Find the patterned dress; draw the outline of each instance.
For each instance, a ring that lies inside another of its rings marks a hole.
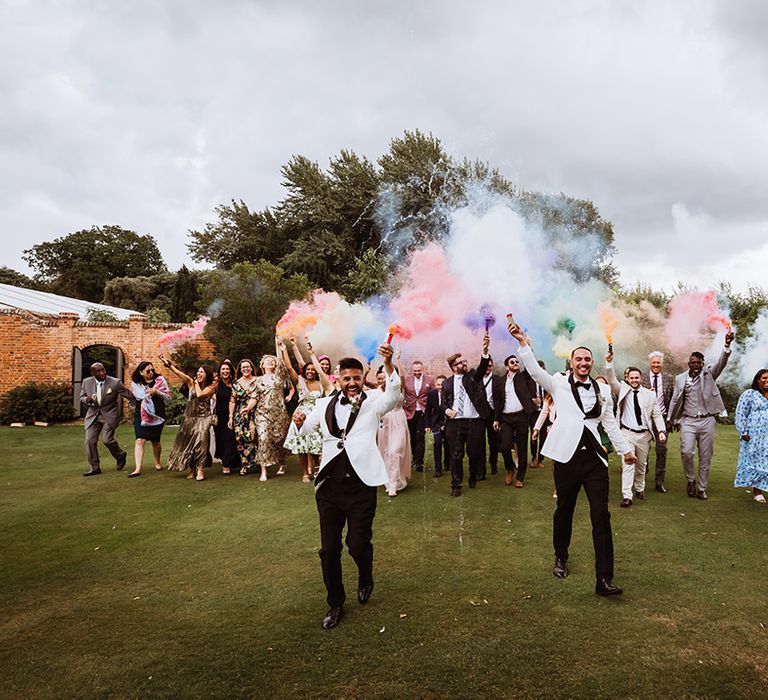
[[[210,397],[198,398],[193,387],[189,395],[183,418],[168,460],[168,471],[185,471],[189,469],[193,470],[207,466],[210,459],[209,449],[211,420]]]
[[[750,438],[749,442],[740,441],[740,446],[737,471],[734,483],[734,487],[754,487],[762,491],[768,491],[768,399],[757,391],[750,389],[741,394],[735,413],[735,425],[741,435],[749,434]]]
[[[245,416],[241,415],[241,411],[246,405],[250,399],[256,382],[254,380],[249,389],[245,389],[238,381],[234,383],[232,389],[232,395],[235,399],[233,419],[233,425],[235,434],[236,448],[239,455],[242,469],[253,469],[257,466],[256,455],[256,434],[254,420],[254,412],[252,411]]]
[[[270,376],[260,375],[254,383],[251,396],[256,399],[256,406],[254,410],[254,418],[257,440],[255,461],[262,467],[267,467],[284,464],[287,454],[283,445],[288,431],[289,418],[285,406],[283,390],[283,382],[285,378],[285,369],[279,364],[276,373]]]
[[[320,455],[322,447],[322,434],[320,428],[307,435],[300,435],[297,426],[291,421],[286,439],[283,446],[294,454],[305,454]],[[323,390],[311,391],[303,377],[298,377],[300,402],[296,410],[307,416],[311,413],[317,400],[323,396]]]

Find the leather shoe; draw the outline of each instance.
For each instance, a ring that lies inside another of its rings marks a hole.
[[[696,496],[696,483],[693,481],[689,481],[687,484],[687,495],[692,498]]]
[[[483,474],[484,475],[479,475],[476,479],[476,481],[482,481],[486,480],[486,476]]]
[[[415,471],[418,472],[423,472],[424,470],[424,466],[420,464],[416,466]]]
[[[667,490],[663,483],[659,482],[655,484],[655,490],[660,493],[667,493]]]
[[[558,578],[563,579],[567,578],[569,572],[568,570],[567,561],[556,557],[555,560],[555,564],[553,570],[553,575]]]
[[[451,495],[452,497],[456,497],[461,496],[461,487],[453,487],[451,491]]]
[[[515,488],[524,488],[524,484],[522,481],[518,480],[516,480],[514,484]]]
[[[362,586],[358,588],[358,600],[360,604],[365,604],[369,599],[373,591],[374,587],[373,583],[366,586]]]
[[[490,474],[493,475],[497,475],[498,473],[498,468],[496,467],[491,467]]]
[[[123,452],[116,460],[116,469],[121,470],[125,467],[127,459],[127,453]]]
[[[442,476],[442,471],[435,471],[433,475],[434,478],[438,478]]]
[[[96,475],[102,473],[99,467],[98,469],[93,469],[83,474],[84,478],[85,477]]]
[[[626,498],[625,498],[620,502],[620,507],[625,508],[629,508],[632,504],[632,499]]]
[[[636,499],[644,501],[648,500],[647,499],[644,491],[636,491],[635,494]]]
[[[508,485],[512,485],[514,481],[514,472],[510,471],[507,471],[505,478],[505,484]]]
[[[623,589],[613,584],[611,579],[607,578],[597,578],[595,591],[597,595],[603,596],[618,595],[623,593]]]
[[[696,495],[699,500],[708,500],[708,496],[705,490],[699,490]]]
[[[475,488],[477,480],[476,478],[471,478],[468,480],[468,484],[469,488]]]
[[[343,606],[330,607],[321,623],[322,628],[329,629],[336,627],[342,618],[344,613]]]

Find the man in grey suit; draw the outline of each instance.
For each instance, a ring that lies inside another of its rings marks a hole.
[[[725,346],[718,361],[713,365],[704,367],[704,355],[699,352],[692,352],[688,362],[689,371],[676,375],[674,392],[670,403],[668,417],[671,422],[680,422],[681,457],[687,482],[687,492],[689,497],[697,497],[702,500],[707,500],[707,486],[713,451],[715,426],[715,417],[725,410],[716,381],[729,360],[734,333],[730,330],[725,337]],[[699,452],[699,466],[697,479],[694,463],[695,451],[697,443]]]
[[[675,380],[674,376],[663,371],[664,354],[658,351],[653,351],[648,355],[649,365],[649,374],[644,375],[642,385],[656,393],[660,413],[666,424],[666,431],[668,434],[670,428],[668,416],[668,410],[673,392]],[[658,493],[667,493],[664,483],[666,471],[667,442],[660,440],[655,424],[652,428],[654,434],[656,459],[655,468],[655,488]]]
[[[114,434],[119,421],[118,408],[119,397],[134,400],[133,393],[117,379],[107,375],[105,367],[101,363],[97,362],[91,365],[91,376],[82,382],[80,403],[88,408],[84,421],[86,454],[91,469],[82,476],[91,476],[101,473],[98,449],[98,440],[100,433],[104,444],[116,460],[116,467],[119,471],[125,466],[127,456],[125,451],[120,448]]]

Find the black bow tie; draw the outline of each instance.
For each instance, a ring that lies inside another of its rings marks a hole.
[[[587,382],[583,382],[575,381],[574,383],[577,388],[582,387],[586,389],[590,389],[591,388],[591,384]]]
[[[351,403],[350,399],[348,397],[344,396],[340,399],[341,406],[342,405],[346,405]]]

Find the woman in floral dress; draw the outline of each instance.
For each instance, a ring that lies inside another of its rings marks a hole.
[[[256,431],[256,461],[261,469],[260,481],[267,481],[267,472],[270,467],[277,467],[277,475],[283,474],[285,470],[286,451],[283,445],[289,428],[289,420],[285,405],[283,391],[283,383],[288,374],[282,362],[276,355],[265,355],[259,363],[263,373],[254,382],[247,408],[254,411],[254,420]]]
[[[738,464],[734,487],[751,487],[754,500],[765,505],[766,499],[764,492],[768,491],[768,369],[760,369],[754,377],[751,388],[744,392],[739,399],[735,414],[735,424],[741,436]]]
[[[232,387],[229,409],[229,427],[234,430],[237,450],[240,457],[241,467],[240,474],[245,475],[256,467],[256,435],[253,412],[248,406],[256,380],[253,370],[253,362],[248,359],[242,359],[238,365],[238,378]]]
[[[299,365],[301,369],[298,375],[294,369],[286,348],[282,341],[278,341],[278,347],[284,364],[291,380],[298,388],[300,404],[294,409],[306,415],[310,414],[318,398],[323,396],[324,392],[315,367],[310,363],[305,362],[296,344],[295,338],[291,337],[290,342]],[[302,480],[306,483],[310,482],[312,478],[316,460],[318,463],[322,445],[322,436],[319,428],[315,431],[307,435],[300,435],[296,425],[291,421],[284,446],[294,454],[298,455],[299,464],[303,472]]]

